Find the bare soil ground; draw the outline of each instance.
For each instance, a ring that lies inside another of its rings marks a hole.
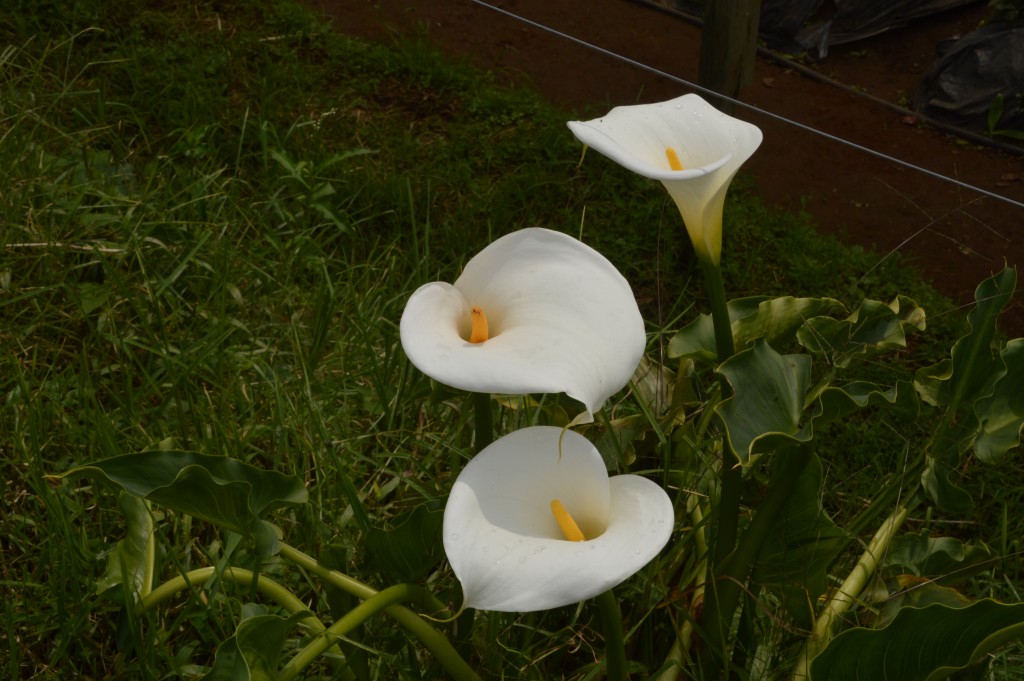
[[[765,142],[747,165],[766,201],[788,211],[809,211],[823,231],[883,253],[899,250],[915,262],[936,287],[961,305],[971,302],[976,284],[1005,264],[1024,265],[1024,209],[926,175],[754,111],[741,110],[736,114],[762,127]],[[502,83],[532,85],[546,97],[582,117],[599,115],[614,105],[667,99],[686,93],[686,87],[468,0],[305,0],[333,17],[337,31],[372,40],[393,40],[395,35],[427,35],[440,50],[493,73]],[[968,184],[1024,202],[1024,157],[965,142],[848,90],[815,80],[788,66],[759,57],[754,82],[741,97],[754,106]],[[488,0],[492,5],[691,82],[697,79],[700,27],[644,4],[625,0]],[[888,102],[906,105],[923,73],[933,63],[938,42],[971,32],[985,15],[985,2],[949,11],[850,45],[831,48],[828,57],[814,65],[815,71]],[[1024,302],[1020,295],[1002,317],[1004,326],[1015,336],[1024,335]]]

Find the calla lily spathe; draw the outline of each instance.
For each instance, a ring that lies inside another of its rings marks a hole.
[[[515,394],[562,392],[584,404],[585,410],[573,422],[587,423],[610,396],[627,385],[645,349],[644,324],[629,284],[609,261],[593,249],[565,234],[541,228],[527,228],[499,238],[470,260],[454,284],[433,281],[413,293],[401,317],[400,330],[402,345],[411,362],[424,373],[445,385],[473,392]],[[471,311],[479,308],[486,316],[490,336],[484,342],[470,343]]]
[[[443,542],[451,567],[463,586],[464,607],[498,611],[527,612],[564,606],[597,596],[627,579],[657,555],[670,538],[674,520],[673,506],[666,492],[654,482],[634,474],[609,477],[599,452],[584,436],[554,427],[539,426],[520,429],[492,443],[472,459],[456,480],[445,509]],[[558,499],[574,518],[586,540],[568,541],[551,511],[551,502]]]
[[[648,178],[662,181],[678,208],[698,256],[716,266],[720,263],[723,206],[728,186],[741,165],[752,155],[762,140],[760,128],[720,112],[696,94],[689,94],[663,103],[616,107],[603,117],[586,122],[572,121],[567,124],[578,140],[630,170]],[[682,169],[673,169],[667,153],[672,148],[681,163]]]

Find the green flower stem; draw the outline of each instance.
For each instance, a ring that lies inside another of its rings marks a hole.
[[[227,567],[220,574],[220,579],[244,586],[255,586],[258,592],[282,606],[288,613],[309,612],[309,616],[303,619],[300,624],[313,635],[322,634],[327,628],[291,591],[267,577],[242,568]],[[216,567],[198,568],[169,580],[158,587],[141,599],[137,607],[137,614],[141,614],[157,606],[183,590],[203,584],[216,576]],[[337,656],[332,665],[339,674],[341,679],[349,679],[353,678],[350,670],[345,662],[343,652],[334,644],[330,648]]]
[[[720,671],[728,659],[728,638],[734,616],[744,592],[748,575],[756,560],[764,542],[773,530],[776,517],[790,497],[798,479],[812,456],[810,448],[804,444],[777,451],[778,462],[773,472],[767,495],[758,508],[746,532],[733,553],[728,556],[714,573],[707,589],[701,625],[708,644],[702,651],[701,660],[705,679],[720,678]]]
[[[739,600],[741,585],[745,583],[746,571],[736,580],[736,573],[725,571],[725,562],[733,553],[737,538],[742,487],[742,471],[738,457],[723,438],[720,480],[720,490],[711,545],[711,588],[706,591],[702,623],[709,645],[701,651],[702,665],[708,678],[712,678],[714,670],[727,661],[727,632]],[[735,348],[724,285],[720,267],[704,258],[700,260],[710,301],[718,364],[723,363],[735,354]],[[723,376],[720,381],[722,399],[730,395],[730,387]]]
[[[479,681],[479,677],[455,650],[448,639],[408,608],[395,604],[384,609],[386,613],[408,629],[431,652],[452,678],[458,681]],[[325,581],[363,600],[367,600],[377,595],[377,591],[359,581],[323,566],[313,558],[289,545],[282,543],[279,554],[283,559],[288,560],[316,575]],[[431,596],[424,592],[427,607],[434,608],[440,613],[444,608]]]
[[[346,635],[350,631],[381,611],[402,602],[422,602],[424,598],[423,589],[412,585],[400,584],[388,588],[367,599],[347,613],[303,648],[281,669],[276,678],[280,681],[291,681],[295,678],[321,655],[337,645],[337,640]]]
[[[625,681],[628,677],[628,668],[625,655],[624,640],[620,606],[611,589],[594,598],[598,606],[605,640],[606,656],[606,676],[609,681]]]
[[[474,413],[474,449],[477,454],[492,443],[494,438],[493,416],[491,395],[487,393],[472,393]],[[472,625],[475,618],[475,610],[466,608],[456,619],[454,631],[454,646],[461,656],[468,654],[471,646]]]
[[[792,681],[806,681],[809,677],[809,665],[814,656],[826,646],[831,637],[835,622],[856,603],[860,595],[877,568],[878,563],[910,511],[905,506],[897,509],[884,521],[852,570],[839,588],[834,592],[817,619],[811,635],[805,641],[791,676]]]
[[[720,267],[704,260],[700,260],[711,305],[713,326],[715,335],[716,350],[718,363],[722,363],[736,353],[731,328],[731,321],[728,314],[727,301]]]
[[[474,430],[475,438],[474,443],[475,451],[478,453],[493,442],[493,431],[492,402],[490,393],[472,393],[474,412]]]
[[[713,559],[710,563],[716,567],[730,554],[735,546],[738,526],[742,480],[742,471],[739,460],[727,443],[723,440],[720,496],[713,540]],[[723,363],[735,354],[735,349],[724,286],[720,268],[710,262],[700,259],[710,300],[718,364]],[[723,398],[728,396],[730,387],[722,377],[721,388]]]
[[[251,586],[254,581],[258,592],[280,605],[291,614],[308,610],[307,606],[286,588],[263,575],[256,576],[252,571],[243,568],[227,567],[219,574],[222,580],[244,586]],[[137,607],[137,613],[141,614],[157,606],[182,591],[203,584],[218,575],[215,567],[206,567],[193,570],[183,575],[179,575],[163,583],[141,599]],[[317,619],[310,628],[315,629],[317,633],[324,630],[324,625]]]

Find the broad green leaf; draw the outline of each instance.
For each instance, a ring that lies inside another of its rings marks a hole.
[[[923,401],[935,407],[945,407],[948,403],[948,381],[952,373],[952,360],[947,358],[934,365],[920,369],[916,372],[914,382],[916,390]]]
[[[765,338],[770,344],[781,347],[795,336],[797,330],[809,318],[842,310],[843,306],[839,301],[827,298],[799,298],[789,297],[771,298],[759,296],[732,300],[727,303],[732,332],[736,348],[742,350],[757,338]],[[706,314],[700,316],[677,333],[669,343],[668,357],[680,357],[713,363],[717,360],[712,317]]]
[[[921,608],[903,608],[887,627],[880,629],[856,628],[843,632],[830,641],[828,645],[811,663],[810,674],[811,681],[936,681],[970,665],[997,648],[1024,635],[1024,604],[1004,605],[991,600],[984,600],[960,609],[937,604]]]
[[[871,300],[864,300],[856,311],[844,320],[837,320],[831,317],[821,316],[810,319],[797,331],[797,340],[812,353],[826,357],[830,363],[837,367],[846,367],[856,360],[862,360],[892,349],[906,347],[905,333],[907,329],[923,329],[925,324],[925,313],[915,302],[900,295],[889,304]]]
[[[286,618],[275,615],[257,615],[248,617],[240,622],[234,635],[227,639],[218,647],[212,669],[203,677],[203,681],[274,681],[279,670],[282,651],[291,631],[299,621],[310,616],[309,612],[297,612]]]
[[[974,406],[977,401],[994,395],[994,387],[1006,372],[1006,366],[993,349],[997,317],[1012,296],[1016,280],[1016,271],[1008,267],[978,285],[975,293],[976,305],[968,315],[970,330],[954,344],[950,359],[917,371],[915,385],[923,399],[937,406],[946,408],[947,412],[929,452],[929,461],[922,475],[922,484],[931,499],[945,511],[963,511],[971,506],[970,497],[953,483],[950,476],[959,468],[962,454],[973,444],[981,425]],[[996,455],[995,447],[1006,441],[1003,429],[997,426],[993,433],[999,434],[995,441],[982,439],[986,454]],[[983,402],[982,406],[993,409],[993,415],[1000,412],[997,400]]]
[[[951,361],[943,361],[938,365],[920,370],[918,375],[923,387],[922,392],[930,396],[930,401],[939,406],[948,406],[953,409],[959,408],[962,402],[972,403],[993,383],[992,371],[998,369],[998,362],[992,350],[992,342],[995,336],[997,318],[1002,309],[1009,301],[1015,288],[1016,272],[1011,268],[1004,268],[1001,272],[982,282],[977,288],[975,294],[976,304],[968,315],[970,330],[954,344],[951,354]]]
[[[114,457],[79,467],[54,478],[60,479],[90,475],[99,476],[132,495],[213,523],[253,540],[260,554],[266,556],[276,552],[279,539],[279,530],[261,517],[284,504],[298,504],[307,502],[307,491],[299,478],[257,468],[230,458],[177,450],[145,452]]]
[[[717,412],[725,424],[728,440],[742,463],[747,463],[751,454],[769,450],[783,442],[806,441],[810,439],[810,433],[801,431],[800,422],[810,378],[811,359],[804,355],[780,355],[763,339],[758,339],[750,349],[738,353],[721,365],[718,370],[732,386],[733,395],[718,405]]]
[[[118,542],[115,549],[108,554],[106,571],[96,583],[96,593],[103,594],[114,588],[128,585],[128,593],[124,594],[126,603],[134,602],[139,595],[145,595],[151,587],[154,553],[153,521],[145,501],[122,491],[118,498],[118,505],[126,521],[126,537]]]
[[[923,608],[931,605],[938,604],[957,609],[967,607],[973,602],[962,594],[951,587],[943,586],[934,581],[924,578],[911,575],[898,575],[897,580],[898,592],[887,597],[881,605],[874,621],[875,628],[880,628],[889,625],[904,608]]]
[[[818,597],[826,591],[829,566],[846,545],[846,533],[832,522],[820,504],[822,488],[822,471],[819,459],[814,455],[803,471],[790,497],[776,518],[773,531],[764,542],[752,575],[754,581],[777,592],[781,600],[794,618],[797,626],[808,628],[813,624],[814,606]]]
[[[916,417],[919,410],[919,404],[913,386],[909,382],[901,381],[891,388],[883,389],[875,384],[861,381],[857,381],[841,386],[829,386],[819,394],[814,421],[815,426],[826,425],[860,409],[870,406],[886,406],[894,408],[897,413],[909,419]]]
[[[944,583],[952,583],[965,580],[974,574],[971,568],[980,564],[984,566],[993,554],[987,546],[970,544],[949,537],[930,537],[926,532],[918,534],[903,535],[893,540],[885,556],[884,563],[891,568],[896,567],[901,568],[918,577],[935,578]]]
[[[443,511],[430,509],[424,504],[396,518],[394,529],[387,531],[373,527],[365,537],[366,546],[367,568],[382,573],[395,581],[416,583],[425,578],[444,557],[441,538]]]
[[[975,452],[980,459],[988,463],[998,463],[1007,451],[1019,445],[1021,440],[1021,431],[1024,426],[1024,339],[1016,339],[1007,343],[1000,356],[1007,372],[996,381],[991,395],[975,401],[975,414],[980,424],[980,431],[975,440],[974,445]]]
[[[919,406],[915,392],[908,382],[900,382],[887,390],[868,382],[853,382],[843,386],[826,386],[816,395],[808,394],[811,360],[807,355],[780,355],[761,339],[750,349],[739,353],[718,368],[732,386],[734,395],[718,405],[717,412],[725,423],[729,440],[743,464],[747,462],[752,454],[770,450],[782,442],[805,442],[812,439],[815,427],[822,426],[857,410],[872,406],[886,406],[909,418],[917,415]],[[812,405],[814,413],[804,414],[805,408]]]

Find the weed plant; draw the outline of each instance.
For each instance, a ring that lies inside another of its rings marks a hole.
[[[420,283],[456,277],[466,259],[495,237],[521,227],[541,225],[580,234],[630,279],[650,326],[651,351],[702,308],[687,241],[664,193],[606,163],[578,167],[579,149],[563,124],[569,117],[528,92],[500,89],[479,73],[444,60],[420,42],[378,47],[339,36],[324,20],[287,0],[157,3],[98,0],[13,0],[0,9],[0,317],[0,582],[5,593],[0,617],[0,673],[11,679],[195,678],[256,596],[224,583],[138,620],[125,614],[117,592],[97,593],[107,554],[126,531],[111,491],[86,484],[51,486],[42,476],[122,453],[170,446],[229,456],[304,478],[312,503],[290,513],[283,528],[291,542],[374,584],[407,579],[426,581],[448,603],[457,598],[438,543],[429,570],[397,565],[366,549],[369,536],[395,527],[415,509],[438,512],[469,445],[467,405],[414,370],[403,356],[396,329],[406,298]],[[832,295],[853,306],[865,293],[880,300],[902,291],[933,311],[950,309],[899,257],[886,258],[817,235],[808,216],[773,213],[748,189],[731,193],[726,228],[732,294]],[[590,657],[596,644],[588,608],[558,614],[488,618],[476,634],[489,643],[484,672],[533,678],[536,661]],[[159,575],[246,559],[249,548],[188,516],[156,516],[164,553],[157,558]],[[382,678],[432,678],[428,660],[389,621],[369,625],[347,650]],[[868,416],[860,429],[835,433],[835,453],[826,457],[852,498],[876,479],[876,460],[898,455]],[[1019,550],[1021,493],[992,479],[982,512],[1002,514],[1002,555]],[[348,606],[341,594],[292,583],[310,602],[324,601],[338,614]],[[962,318],[942,316],[929,335],[948,342]],[[1021,571],[1004,565],[991,589],[1017,589]],[[667,596],[660,585],[639,585],[648,603]],[[653,630],[648,640],[653,661],[664,644]],[[510,409],[505,420],[529,418]]]

